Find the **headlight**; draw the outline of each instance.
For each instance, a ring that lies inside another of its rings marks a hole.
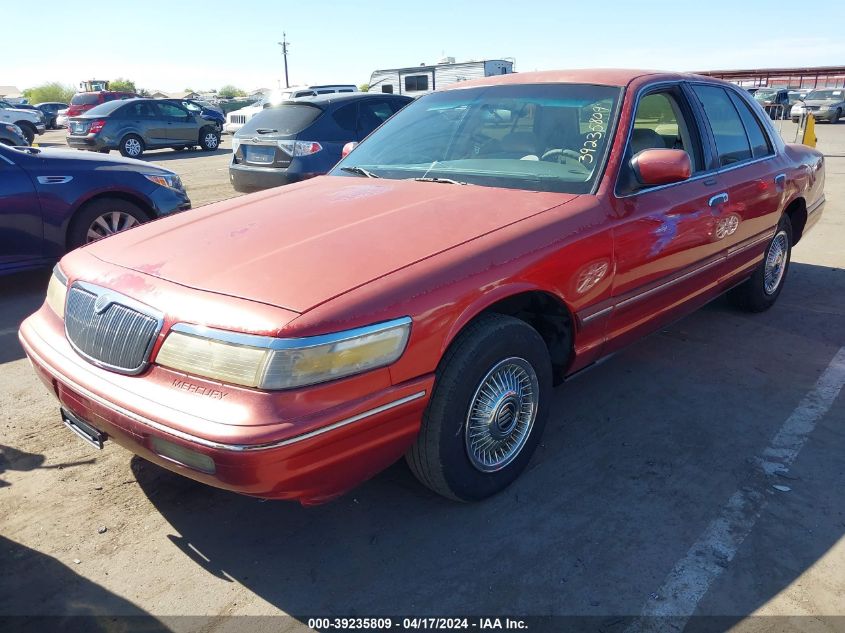
[[[177,174],[144,174],[145,178],[161,186],[166,187],[180,191],[184,190],[181,180]]]
[[[14,124],[3,124],[3,127],[8,131],[19,136],[23,136],[22,130],[18,126]]]
[[[159,365],[224,382],[270,390],[286,389],[316,384],[359,373],[391,364],[402,355],[408,340],[411,324],[409,316],[353,330],[320,336],[291,339],[281,339],[249,335],[184,324],[174,325],[158,353],[156,361]]]
[[[64,318],[64,313],[67,290],[67,278],[57,263],[49,281],[46,298],[46,302],[59,317]]]

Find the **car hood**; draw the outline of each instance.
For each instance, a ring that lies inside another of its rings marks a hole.
[[[132,171],[142,170],[146,173],[154,174],[163,173],[175,173],[170,170],[158,166],[149,162],[117,156],[81,151],[70,148],[45,148],[29,148],[28,153],[35,157],[41,158],[53,165],[61,161],[72,161],[76,163],[85,163],[85,169],[93,169],[100,165],[105,167],[124,166],[132,167]]]
[[[301,313],[361,285],[493,231],[574,199],[576,195],[532,192],[475,186],[326,176],[208,206],[147,224],[85,247],[87,252],[98,259],[193,288],[251,300]]]
[[[2,109],[8,112],[13,112],[19,115],[21,114],[28,115],[33,118],[38,119],[38,111],[22,108],[4,108]]]

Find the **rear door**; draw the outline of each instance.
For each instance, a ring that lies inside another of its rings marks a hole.
[[[162,101],[155,104],[166,123],[166,134],[167,138],[170,143],[184,142],[187,144],[197,144],[199,136],[199,126],[194,116],[186,109],[175,103]]]
[[[616,272],[613,285],[613,309],[609,323],[607,352],[619,348],[678,316],[695,300],[703,302],[716,284],[724,258],[721,246],[714,238],[715,214],[713,197],[720,191],[718,175],[714,173],[712,150],[706,132],[701,129],[693,107],[681,84],[663,84],[640,96],[629,135],[614,201],[617,222],[613,230]],[[639,185],[630,166],[630,158],[647,149],[682,149],[689,154],[693,169],[691,178],[682,182],[645,188]]]
[[[715,236],[730,259],[730,268],[743,267],[761,254],[778,221],[783,198],[786,175],[782,170],[784,166],[776,153],[767,129],[760,120],[757,108],[752,109],[743,98],[730,89],[708,84],[693,84],[692,89],[700,103],[714,140],[719,166],[720,194],[722,201],[714,208],[718,210]]]
[[[134,131],[142,136],[145,144],[149,147],[163,144],[167,142],[166,131],[166,124],[151,101],[140,101],[127,104],[119,110],[127,132]]]
[[[43,256],[43,226],[41,210],[34,184],[29,175],[18,163],[12,150],[0,150],[0,223],[0,268],[12,267],[37,260]]]

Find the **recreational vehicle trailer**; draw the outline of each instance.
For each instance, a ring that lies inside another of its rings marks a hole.
[[[404,95],[416,97],[457,82],[484,77],[512,73],[514,64],[513,60],[500,59],[463,62],[456,63],[454,58],[447,58],[440,63],[433,65],[424,65],[393,69],[377,70],[372,73],[369,85],[369,91]]]

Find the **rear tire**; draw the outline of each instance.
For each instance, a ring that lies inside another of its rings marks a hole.
[[[145,146],[142,138],[134,134],[129,134],[122,139],[119,146],[119,152],[125,157],[134,158],[138,158],[144,153]]]
[[[203,151],[214,151],[218,149],[220,144],[220,135],[211,127],[205,127],[200,130],[199,141],[200,146]]]
[[[437,369],[433,394],[424,414],[420,432],[406,456],[409,467],[422,484],[441,495],[454,500],[469,501],[481,500],[502,490],[512,483],[526,467],[541,437],[548,413],[552,387],[552,366],[547,347],[538,332],[524,321],[505,315],[491,314],[482,317],[467,327],[452,344]]]
[[[150,220],[150,216],[134,203],[118,198],[101,198],[88,203],[79,209],[73,219],[68,234],[67,243],[70,250]]]
[[[728,293],[728,298],[737,307],[748,312],[761,312],[770,308],[776,301],[782,289],[786,279],[791,259],[792,237],[792,229],[790,220],[787,215],[783,215],[774,236],[767,246],[763,260],[751,277]]]

